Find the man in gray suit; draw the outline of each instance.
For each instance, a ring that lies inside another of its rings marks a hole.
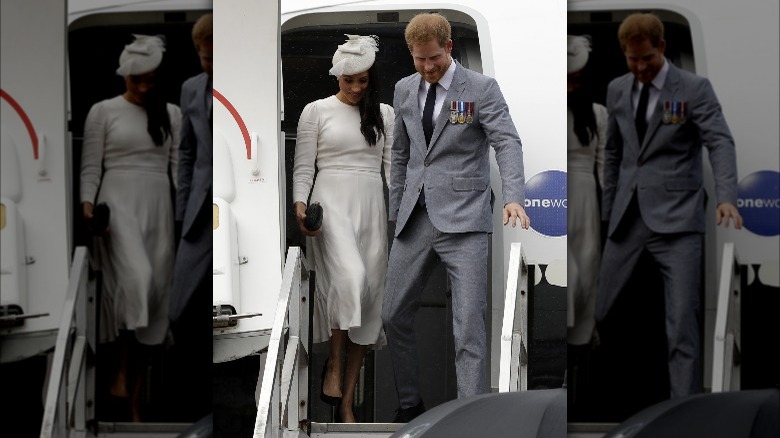
[[[394,422],[408,422],[425,410],[419,390],[419,373],[414,320],[425,283],[437,260],[444,264],[451,282],[458,397],[488,392],[487,369],[488,351],[485,324],[487,281],[488,239],[492,229],[492,194],[490,182],[489,145],[494,148],[502,180],[503,220],[527,229],[530,221],[524,210],[524,183],[522,145],[496,80],[467,69],[452,59],[451,26],[440,14],[423,13],[414,17],[407,26],[405,36],[417,73],[402,79],[395,85],[394,108],[396,113],[392,151],[389,204],[389,219],[396,222],[394,239],[389,258],[382,317],[392,361],[400,406]]]
[[[642,252],[646,250],[652,255],[663,277],[671,396],[676,397],[701,391],[699,329],[702,235],[705,229],[705,194],[702,182],[702,148],[707,147],[715,181],[716,222],[728,227],[730,220],[738,230],[743,222],[736,207],[737,185],[735,145],[709,80],[677,68],[664,57],[665,43],[662,23],[654,14],[640,14],[628,16],[619,27],[618,36],[630,72],[609,83],[607,97],[608,119],[603,196],[603,219],[608,221],[608,236],[603,255],[597,300],[596,320],[603,321],[616,298],[628,282]]]
[[[204,372],[210,376],[212,334],[211,309],[212,223],[211,219],[212,159],[212,14],[205,14],[193,26],[192,37],[204,72],[183,82],[180,102],[182,113],[181,139],[179,149],[178,187],[176,197],[176,220],[182,230],[174,266],[174,275],[169,312],[177,357],[182,363],[178,368],[177,376],[181,381],[179,392],[181,399],[179,405],[186,416],[183,420],[196,421],[211,410],[211,390],[205,390],[192,379],[202,379]]]

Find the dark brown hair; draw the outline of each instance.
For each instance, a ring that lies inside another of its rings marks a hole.
[[[359,109],[361,120],[361,125],[360,129],[362,134],[368,143],[372,146],[376,145],[381,135],[385,135],[385,128],[380,108],[379,93],[379,77],[375,63],[368,71],[368,86],[364,95],[359,104]]]

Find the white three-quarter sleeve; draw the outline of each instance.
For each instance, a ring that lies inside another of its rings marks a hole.
[[[102,176],[102,163],[105,149],[106,117],[102,102],[92,106],[86,119],[82,149],[80,180],[80,201],[94,203],[100,184]]]
[[[302,202],[307,205],[309,196],[313,183],[317,153],[319,133],[319,112],[318,114],[316,103],[313,102],[306,105],[300,117],[297,130],[297,134],[295,156],[293,174],[293,202]]]

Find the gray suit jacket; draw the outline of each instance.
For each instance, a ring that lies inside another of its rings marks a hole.
[[[210,216],[206,210],[210,210],[212,181],[212,131],[207,102],[209,79],[207,73],[202,73],[183,82],[180,103],[182,115],[181,140],[179,150],[178,185],[176,199],[176,220],[182,221],[182,234],[175,261],[173,286],[171,294],[170,318],[175,321],[180,315],[193,293],[211,272],[212,255],[212,226]]]
[[[182,236],[186,236],[191,232],[191,228],[198,211],[210,196],[212,180],[212,133],[206,99],[208,76],[205,72],[187,80],[182,84],[181,100],[182,118],[181,141],[179,149],[179,155],[178,186],[176,200],[176,219],[183,222]]]
[[[395,236],[401,233],[419,197],[420,189],[424,187],[428,214],[433,225],[443,233],[492,232],[492,193],[490,183],[489,146],[493,145],[502,181],[503,203],[516,202],[524,205],[524,182],[522,145],[496,80],[458,65],[431,137],[430,147],[426,147],[418,99],[418,91],[422,78],[419,72],[404,78],[396,83],[394,96],[395,122],[391,164],[391,181],[389,201],[389,218],[396,223]],[[454,124],[449,121],[450,104],[452,100],[474,102],[473,123]]]
[[[648,126],[643,143],[638,145],[631,94],[635,76],[630,73],[615,79],[609,84],[607,96],[608,120],[603,193],[603,220],[609,220],[609,235],[613,234],[625,212],[634,193],[636,193],[642,219],[651,230],[660,233],[705,232],[705,194],[702,182],[702,146],[707,148],[716,184],[716,202],[730,202],[736,205],[737,179],[734,142],[709,80],[680,69],[670,63],[668,74]],[[664,101],[685,101],[686,123],[662,123]]]

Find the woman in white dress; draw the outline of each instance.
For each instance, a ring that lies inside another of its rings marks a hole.
[[[389,178],[389,165],[394,116],[392,107],[380,103],[374,64],[377,41],[372,37],[348,35],[349,40],[334,53],[330,74],[338,78],[339,91],[335,95],[309,103],[302,112],[298,127],[293,180],[293,197],[296,214],[302,233],[309,237],[307,256],[312,259],[316,277],[313,342],[330,341],[330,356],[323,371],[323,382],[320,399],[338,408],[338,414],[343,422],[354,422],[353,404],[355,388],[367,346],[379,348],[386,343],[382,327],[381,310],[387,261],[387,219],[381,171],[384,162],[385,179]],[[310,231],[304,225],[309,198],[323,207],[323,224],[318,230]],[[341,356],[346,348],[346,363],[342,364]],[[315,165],[318,170],[315,183]]]
[[[604,106],[593,102],[586,69],[590,50],[590,41],[582,36],[568,36],[567,86],[568,96],[567,134],[568,166],[567,172],[568,182],[568,250],[570,256],[568,262],[568,344],[573,345],[589,345],[594,334],[595,324],[594,315],[597,283],[601,254],[599,188],[603,172],[603,161],[606,136],[607,110]]]
[[[135,35],[135,40],[124,48],[119,60],[118,74],[124,78],[126,90],[123,94],[94,104],[88,114],[85,125],[80,178],[80,196],[84,218],[88,227],[93,228],[93,206],[104,203],[109,207],[110,217],[107,230],[95,242],[93,258],[103,272],[100,337],[103,342],[118,341],[117,370],[110,387],[112,396],[130,399],[131,418],[140,422],[139,398],[149,354],[147,346],[162,345],[168,329],[168,306],[174,254],[173,210],[168,168],[176,176],[176,153],[178,148],[181,114],[179,107],[165,102],[156,86],[158,68],[163,58],[164,44],[160,37]]]

